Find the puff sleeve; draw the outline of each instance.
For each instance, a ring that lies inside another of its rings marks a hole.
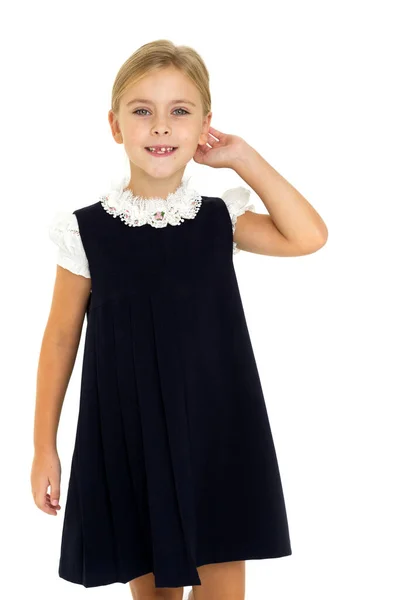
[[[234,233],[236,225],[237,218],[247,210],[254,212],[256,212],[254,204],[250,204],[250,190],[242,186],[229,189],[222,194],[222,198],[226,205],[230,215],[232,224],[232,233]],[[236,242],[233,242],[233,255],[241,251]]]
[[[63,211],[58,211],[53,218],[48,228],[49,237],[58,247],[57,263],[61,266],[76,274],[81,275],[87,278],[91,278],[90,274],[88,262],[79,232],[79,226],[77,220],[76,215],[71,212]]]

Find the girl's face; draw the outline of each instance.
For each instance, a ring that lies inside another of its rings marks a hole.
[[[174,172],[179,183],[187,163],[193,158],[198,146],[207,142],[212,112],[203,118],[201,97],[196,87],[184,74],[174,67],[168,67],[146,75],[141,81],[131,86],[121,98],[118,118],[110,110],[109,119],[114,139],[119,143],[123,143],[131,164],[131,170],[137,168],[144,171],[148,176],[158,178],[173,178]],[[178,148],[171,155],[163,157],[154,156],[145,148],[163,145]]]

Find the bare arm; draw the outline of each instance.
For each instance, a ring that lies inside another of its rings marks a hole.
[[[91,279],[74,273],[58,265],[50,313],[43,337],[38,368],[34,431],[34,454],[31,472],[31,484],[33,497],[36,505],[45,513],[56,516],[60,506],[61,465],[56,446],[58,425],[65,394],[75,361],[91,287]],[[51,493],[46,492],[50,485]]]
[[[50,313],[43,337],[38,366],[35,416],[34,429],[34,442],[35,452],[44,451],[54,451],[56,447],[56,439],[60,415],[64,398],[75,362],[88,300],[91,288],[91,279],[76,274],[58,265]]]

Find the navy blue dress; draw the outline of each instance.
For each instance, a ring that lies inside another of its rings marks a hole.
[[[99,201],[74,211],[90,268],[92,288],[88,304],[78,421],[63,524],[59,576],[67,580],[88,587],[128,581],[153,571],[157,588],[201,585],[197,566],[219,562],[282,557],[292,554],[282,485],[267,412],[238,287],[232,256],[232,223],[226,206],[222,198],[202,196],[202,204],[196,218],[158,229],[148,224],[132,228],[106,212]]]

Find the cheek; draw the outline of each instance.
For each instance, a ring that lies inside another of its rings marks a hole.
[[[128,132],[125,139],[126,139],[128,145],[134,149],[136,147],[142,147],[148,144],[148,133],[141,131],[141,128],[135,128]]]
[[[196,147],[199,136],[197,134],[193,133],[183,133],[182,131],[182,134],[179,139],[180,139],[182,144],[183,144],[187,147],[192,147],[190,146]]]

